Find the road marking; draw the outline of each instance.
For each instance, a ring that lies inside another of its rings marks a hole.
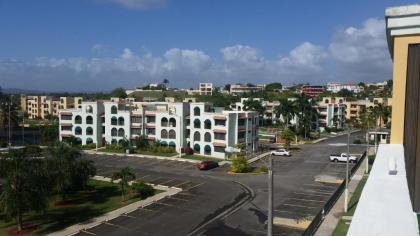
[[[94,233],[90,232],[86,230],[80,230],[80,232],[81,232],[92,235],[97,235]]]
[[[149,180],[148,182],[150,183],[154,181],[162,178],[163,177],[157,177],[157,178]]]
[[[176,207],[178,206],[170,204],[159,202],[155,202],[155,204],[158,204],[171,207]]]
[[[187,191],[200,186],[204,184],[205,184],[205,182],[201,182],[203,183],[200,183],[192,187],[186,189],[186,191]]]
[[[300,205],[290,204],[286,203],[283,203],[279,205],[290,206],[294,207],[307,208],[313,208],[311,209],[316,208],[320,206],[314,207]]]
[[[327,194],[322,195],[324,194],[322,193],[318,194],[310,193],[302,193],[294,192],[294,194],[302,195],[317,196],[326,197]]]
[[[179,198],[171,196],[172,197],[167,198],[170,199],[178,200],[182,201],[189,202],[190,200]]]
[[[304,184],[302,185],[309,186],[317,187],[324,188],[329,188],[336,189],[338,186],[339,185],[335,186],[330,186],[324,185],[310,184]]]
[[[128,230],[129,230],[129,228],[119,225],[111,223],[107,221],[106,221],[102,223],[108,225],[123,229]]]
[[[139,178],[138,179],[138,180],[143,179],[146,177],[151,176],[149,175],[145,175]]]
[[[159,185],[163,185],[173,181],[177,179],[170,179],[170,180],[162,182],[163,183],[159,183]]]
[[[122,216],[135,219],[140,219],[137,217],[125,214],[122,214],[124,215],[120,215]]]
[[[177,185],[174,185],[174,187],[177,187],[188,183],[192,183],[190,181],[186,181]]]

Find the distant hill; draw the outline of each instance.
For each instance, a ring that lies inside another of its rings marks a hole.
[[[1,90],[0,91],[5,94],[39,94],[46,93],[43,91],[31,90],[27,89],[11,88],[1,88]]]

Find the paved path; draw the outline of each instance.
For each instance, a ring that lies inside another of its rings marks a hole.
[[[179,188],[167,187],[160,185],[154,185],[154,188],[161,190],[164,190],[164,192],[155,195],[147,198],[143,200],[135,202],[123,207],[107,213],[101,216],[90,219],[84,222],[73,225],[66,228],[62,230],[54,232],[55,233],[48,234],[48,236],[54,236],[73,235],[85,230],[96,226],[102,223],[113,219],[125,214],[127,214],[133,211],[151,204],[169,196],[172,196],[182,191],[183,190]],[[95,176],[93,179],[110,182],[110,178],[99,176]]]
[[[163,160],[168,160],[185,162],[194,163],[201,163],[201,161],[199,160],[194,160],[182,158],[179,158],[178,155],[175,155],[171,157],[167,157],[148,155],[140,154],[136,154],[116,153],[104,152],[92,150],[84,150],[83,152],[87,154],[101,155],[120,156],[138,157],[141,158],[149,158]]]
[[[330,236],[333,232],[344,213],[344,190],[343,193],[337,201],[333,207],[327,215],[318,229],[315,234],[315,236]],[[364,158],[364,162],[359,167],[355,174],[352,177],[349,183],[349,201],[363,176],[365,172],[366,161],[368,161],[368,158]]]

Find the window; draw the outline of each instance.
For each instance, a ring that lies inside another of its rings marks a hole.
[[[124,124],[124,118],[123,117],[119,117],[118,120],[118,125],[123,126]]]
[[[124,137],[125,136],[125,132],[123,128],[119,128],[121,129],[118,129],[118,137]]]
[[[155,135],[155,128],[148,128],[147,130],[147,134],[154,135]]]
[[[165,117],[164,116],[161,120],[161,126],[163,127],[167,127],[168,125],[168,119]]]
[[[92,127],[87,127],[86,130],[86,135],[93,135],[93,131]]]
[[[245,138],[245,134],[247,133],[243,132],[239,132],[238,135],[238,139],[242,139]]]
[[[176,127],[176,122],[175,118],[171,118],[170,117],[169,122],[170,127]]]
[[[174,147],[175,149],[176,145],[175,142],[171,141],[170,143],[169,141],[169,146],[172,147]]]
[[[226,125],[226,121],[224,120],[215,120],[215,125],[218,126],[225,126]]]
[[[76,127],[75,128],[75,134],[77,135],[81,135],[82,133],[82,128],[78,126]]]
[[[86,124],[93,124],[93,117],[91,116],[87,116],[86,119]]]
[[[194,134],[194,139],[192,140],[196,141],[200,141],[200,134],[197,130]]]
[[[112,106],[111,109],[111,114],[117,114],[118,110],[119,109],[115,106]]]
[[[204,141],[207,142],[211,142],[211,134],[208,132],[206,132],[204,136]]]
[[[194,116],[200,116],[200,108],[199,107],[195,107],[194,110]]]
[[[112,117],[111,120],[111,125],[117,125],[118,122],[116,117]]]
[[[211,149],[210,145],[206,145],[204,148],[204,154],[207,155],[211,155]]]
[[[61,115],[61,120],[72,120],[72,115]]]
[[[136,117],[132,116],[131,119],[131,123],[141,123],[141,117]]]
[[[116,139],[112,139],[111,142],[111,144],[117,144],[117,140]]]
[[[207,120],[204,121],[204,128],[207,129],[211,129],[211,121],[207,119]]]
[[[170,130],[169,133],[169,139],[175,139],[176,137],[176,132],[174,130]]]
[[[131,134],[134,135],[141,135],[141,129],[139,128],[131,128]]]
[[[93,107],[91,105],[87,105],[89,106],[86,106],[86,112],[88,113],[92,113],[93,111]]]
[[[161,129],[161,138],[163,139],[167,139],[168,138],[168,134],[167,130],[163,129],[162,131]]]
[[[238,119],[238,126],[244,126],[245,125],[245,121],[247,120],[244,119]]]
[[[117,136],[117,129],[116,128],[112,128],[111,131],[111,136]]]
[[[194,148],[194,152],[199,153],[200,153],[200,145],[199,144],[195,144],[193,150]]]
[[[82,124],[82,117],[79,115],[78,114],[75,118],[75,124]]]
[[[219,140],[225,140],[226,138],[226,134],[224,133],[214,133],[214,139]]]
[[[93,143],[93,139],[91,138],[87,138],[86,140],[86,144],[90,144]]]
[[[201,128],[201,123],[199,119],[195,119],[194,122],[194,128]]]
[[[72,130],[72,126],[61,126],[61,130],[64,131],[71,131]]]

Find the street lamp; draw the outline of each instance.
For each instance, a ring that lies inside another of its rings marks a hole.
[[[344,212],[347,212],[348,204],[348,192],[349,174],[349,165],[350,147],[350,124],[348,124],[347,135],[347,147],[346,164],[346,168],[345,185],[345,191],[344,208]]]

